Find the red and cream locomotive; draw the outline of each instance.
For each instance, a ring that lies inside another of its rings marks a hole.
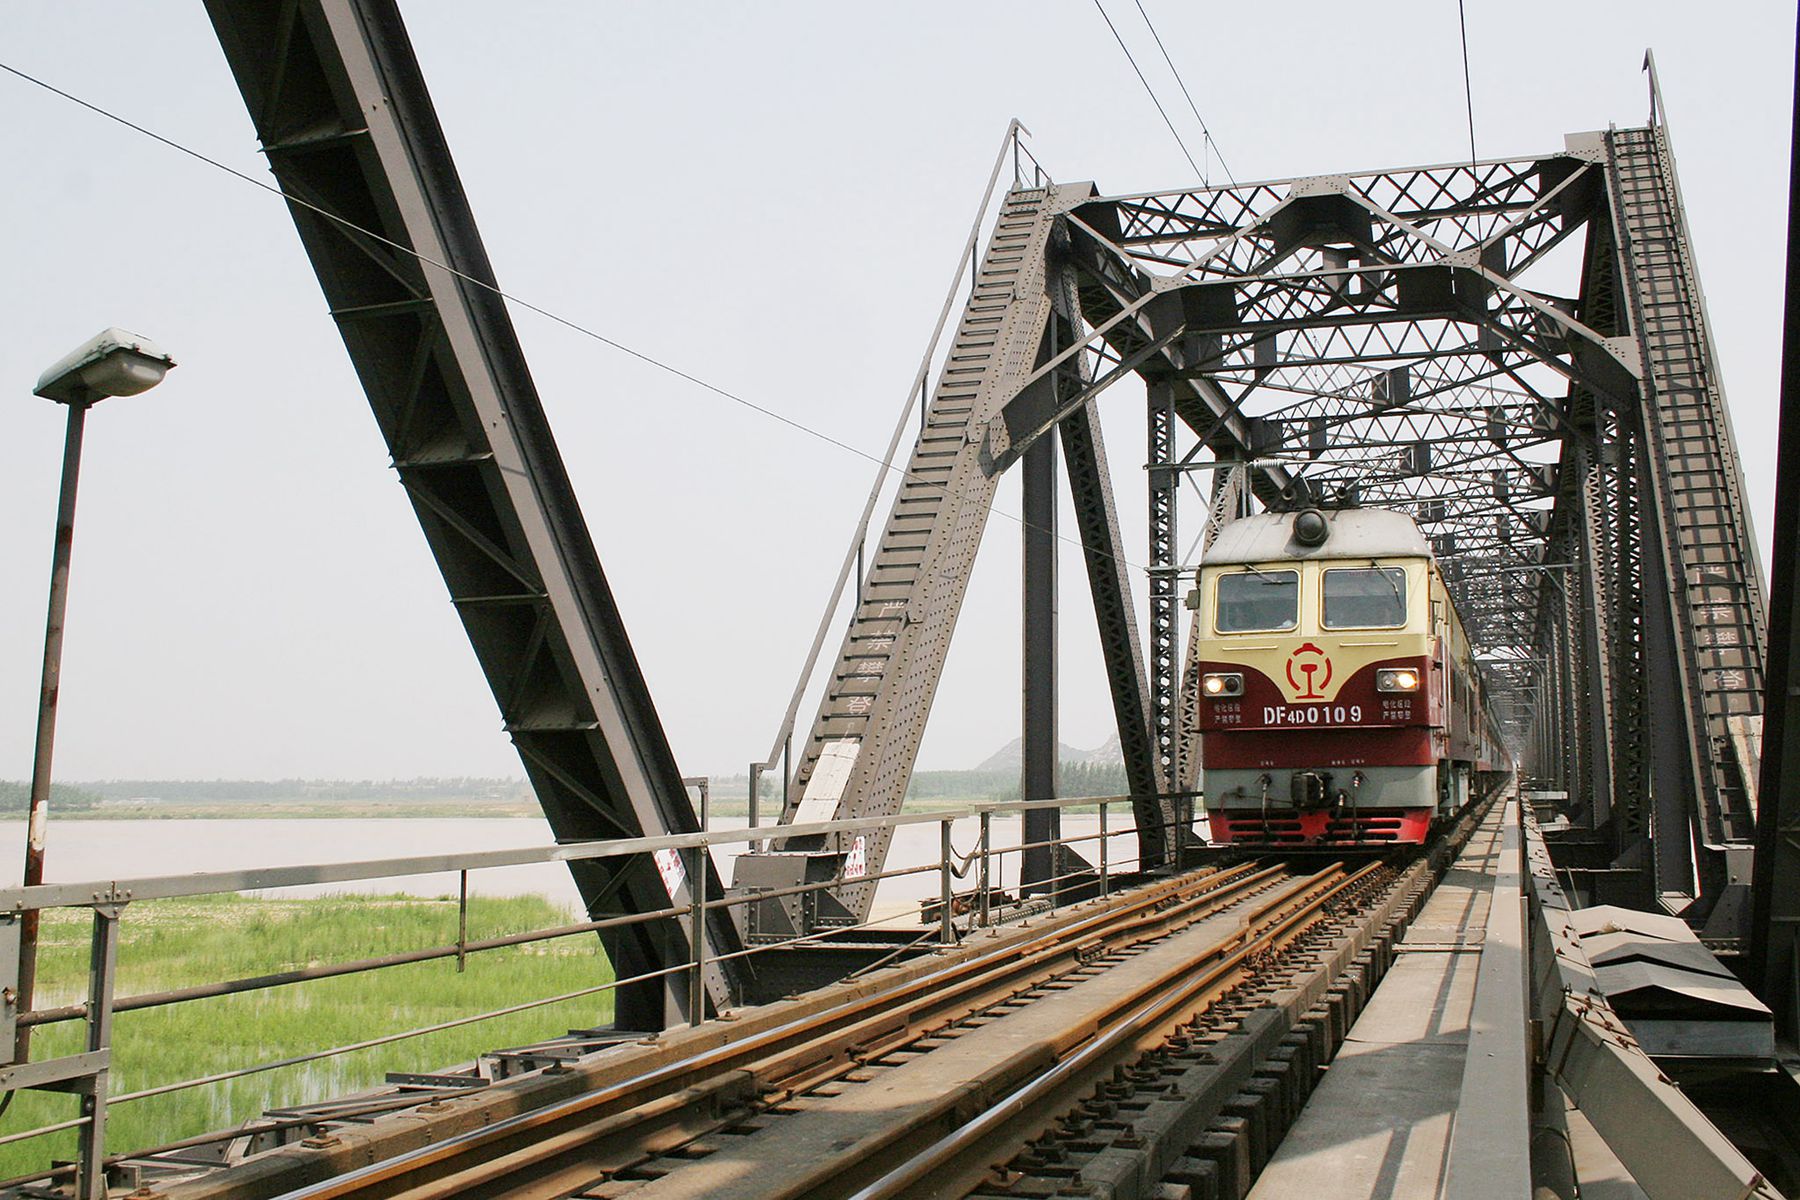
[[[1423,842],[1436,819],[1467,804],[1478,773],[1496,768],[1499,756],[1469,644],[1430,548],[1409,516],[1384,509],[1306,510],[1246,517],[1224,527],[1202,561],[1198,591],[1200,714],[1205,806],[1214,843],[1334,846]]]

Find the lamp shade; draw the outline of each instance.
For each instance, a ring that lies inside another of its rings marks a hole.
[[[91,404],[105,397],[135,395],[156,386],[176,363],[151,340],[115,327],[109,328],[58,361],[40,376],[33,394],[63,403]]]

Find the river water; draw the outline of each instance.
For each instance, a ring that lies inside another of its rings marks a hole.
[[[52,820],[46,845],[46,879],[50,882],[109,881],[151,876],[547,846],[554,840],[542,818]],[[538,894],[574,913],[580,907],[579,896],[564,864],[544,863],[471,872],[470,892],[488,895]],[[266,894],[295,897],[337,892],[454,896],[459,884],[454,872],[279,889]],[[917,913],[919,901],[939,895],[938,873],[929,872],[881,882],[875,913],[885,916]],[[886,865],[889,871],[939,860],[940,824],[936,821],[899,827]],[[0,821],[0,886],[18,884],[25,837],[24,821]],[[1118,831],[1130,821],[1128,812],[1112,814],[1110,856],[1115,863],[1135,853],[1135,839]],[[992,818],[992,845],[999,850],[1019,844],[1019,818]],[[1071,814],[1064,817],[1064,836],[1093,838],[1100,824],[1095,814]],[[953,824],[953,844],[960,855],[978,844],[978,819],[968,817]],[[992,877],[997,886],[1017,885],[1018,855],[1005,853],[996,859]],[[713,847],[714,862],[724,879],[731,880],[732,864],[745,845]],[[1076,847],[1091,862],[1097,857],[1096,843],[1090,840]],[[714,829],[743,828],[743,820],[715,820]],[[973,884],[973,877],[956,885],[960,892]]]

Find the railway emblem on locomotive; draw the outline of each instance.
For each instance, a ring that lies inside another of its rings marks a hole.
[[[1330,658],[1322,649],[1309,641],[1291,653],[1286,664],[1286,678],[1297,693],[1297,699],[1326,699],[1320,690],[1330,683],[1333,672]]]

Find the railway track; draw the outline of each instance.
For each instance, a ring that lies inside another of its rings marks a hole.
[[[395,1154],[368,1145],[291,1147],[245,1166],[158,1191],[172,1200],[378,1200],[744,1197],[1230,1196],[1240,1194],[1300,1105],[1386,963],[1387,949],[1428,890],[1434,871],[1424,859],[1292,867],[1251,862],[1155,882],[1126,894],[973,936],[956,949],[799,998],[633,1046],[604,1082],[509,1116],[471,1114],[464,1130]],[[491,1098],[472,1097],[431,1104],[420,1116],[443,1116]]]

